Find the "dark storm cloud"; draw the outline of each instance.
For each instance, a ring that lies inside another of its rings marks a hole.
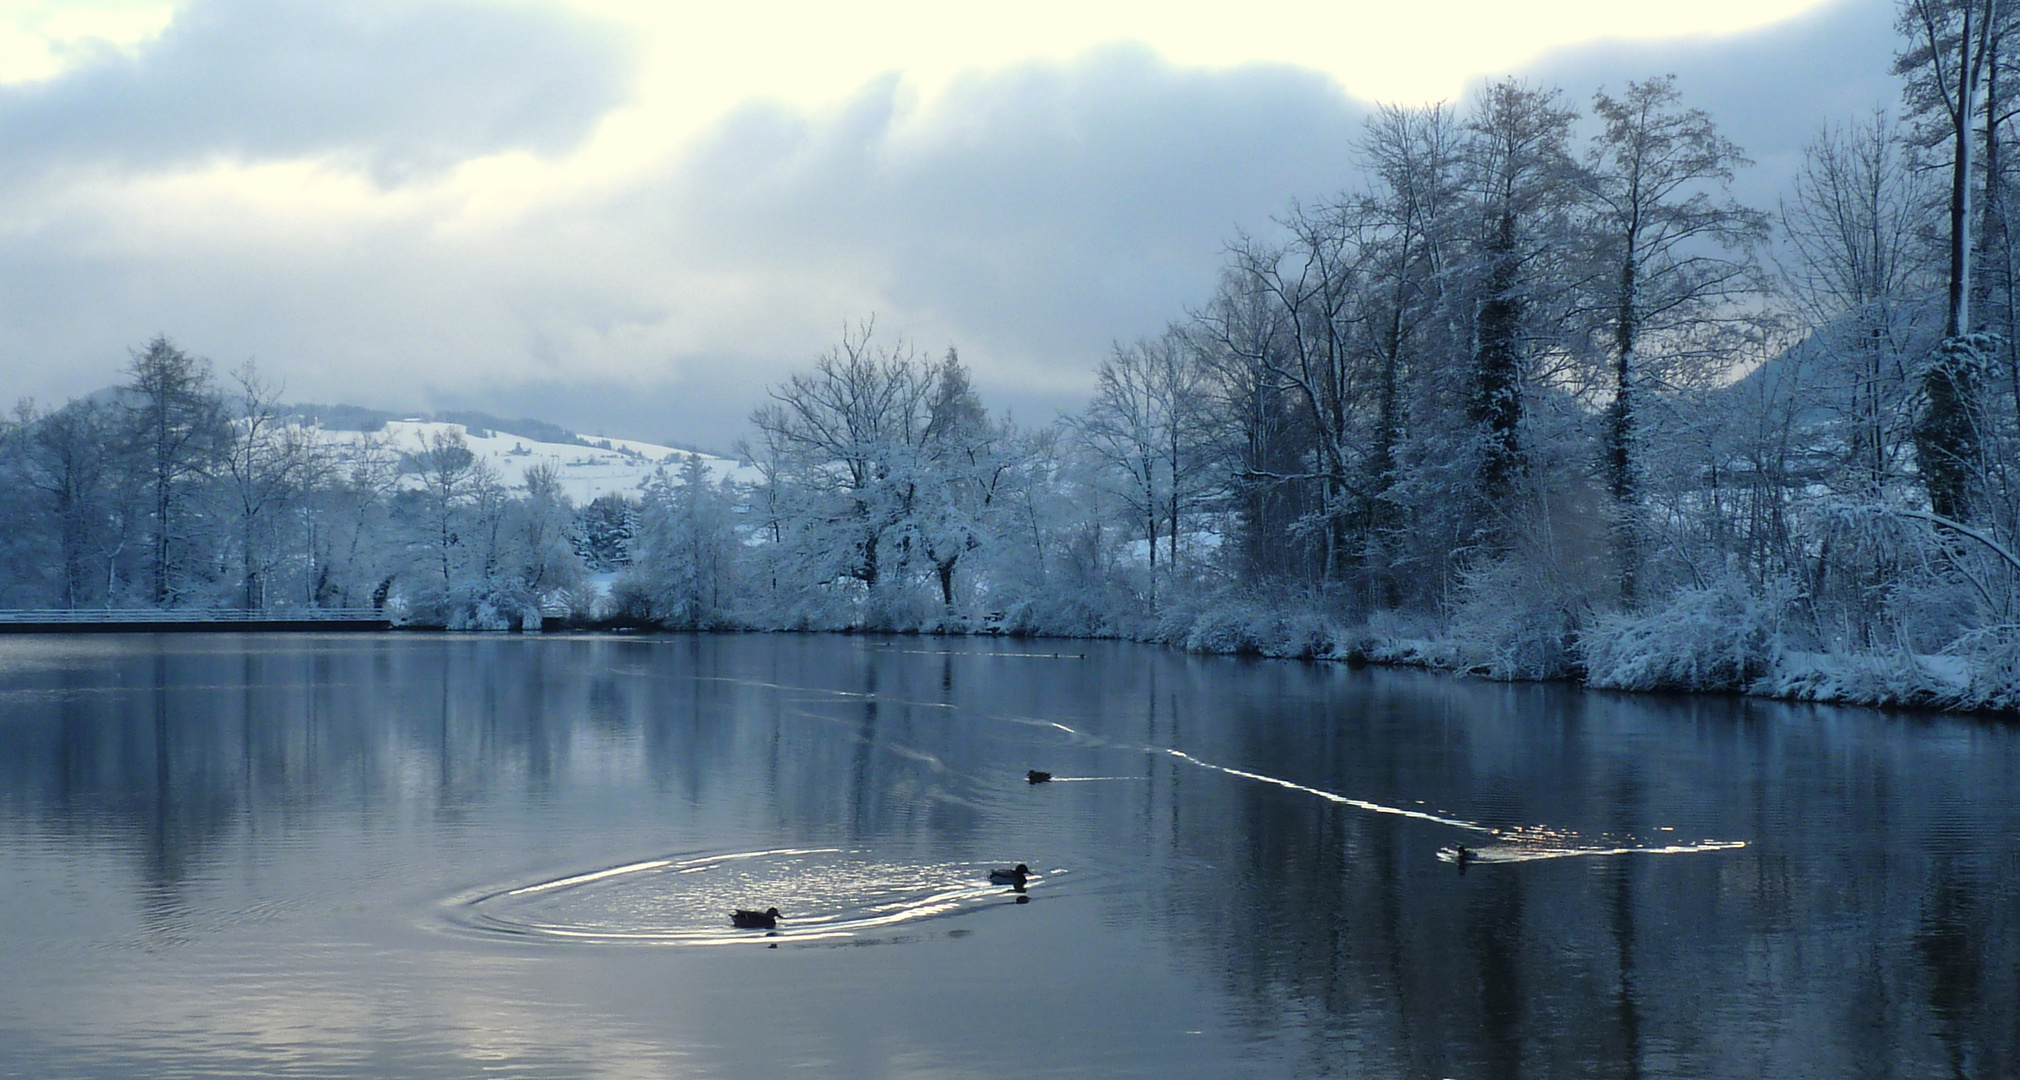
[[[1786,187],[1806,146],[1826,124],[1867,119],[1878,107],[1900,112],[1900,83],[1889,73],[1900,41],[1894,30],[1894,0],[1839,0],[1787,22],[1749,34],[1726,38],[1590,46],[1554,55],[1533,66],[1535,78],[1561,85],[1580,106],[1588,105],[1591,92],[1602,84],[1618,94],[1626,80],[1673,72],[1688,103],[1706,109],[1726,133],[1745,147],[1758,164],[1738,179],[1740,194],[1768,207]]]
[[[729,117],[691,160],[676,186],[694,244],[767,265],[841,258],[874,273],[894,309],[927,322],[964,327],[963,346],[984,345],[1026,362],[1053,358],[1077,371],[1088,369],[1112,337],[1148,332],[1209,291],[1222,245],[1238,226],[1259,227],[1294,196],[1323,196],[1345,184],[1362,110],[1321,73],[1261,65],[1217,72],[1177,68],[1138,48],[1109,48],[1066,63],[1037,63],[957,80],[923,110],[914,110],[894,78],[871,83],[842,109],[816,118],[777,106],[752,105]]]
[[[958,343],[989,403],[1035,423],[1080,406],[1108,343],[1149,333],[1210,297],[1231,235],[1264,232],[1292,199],[1321,200],[1357,181],[1353,150],[1366,110],[1325,74],[1270,64],[1216,71],[1174,66],[1139,48],[1108,48],[1073,59],[970,74],[921,103],[895,78],[873,80],[833,109],[747,103],[656,169],[563,194],[483,229],[436,227],[461,201],[391,201],[387,216],[330,224],[233,214],[228,199],[191,228],[119,188],[39,186],[0,219],[0,394],[58,400],[111,382],[130,347],[161,331],[226,367],[255,356],[299,398],[401,409],[472,407],[616,434],[730,446],[763,393],[834,341],[843,322],[872,314],[931,353]],[[275,160],[336,153],[391,176],[506,147],[564,149],[626,92],[629,53],[601,27],[522,7],[310,5],[201,2],[137,58],[102,57],[46,85],[0,90],[0,171],[110,164],[137,177],[219,155]],[[1790,24],[1734,39],[1584,47],[1541,60],[1526,71],[1585,106],[1592,88],[1668,71],[1762,162],[1742,181],[1746,198],[1768,210],[1816,127],[1896,102],[1889,0],[1845,0]]]
[[[59,169],[68,165],[111,165],[140,173],[212,158],[257,161],[337,154],[387,183],[489,153],[520,149],[552,154],[571,148],[628,92],[633,66],[630,52],[613,29],[556,11],[464,3],[332,2],[325,0],[198,0],[179,11],[164,33],[133,56],[106,48],[49,81],[0,88],[0,136],[10,171]]]
[[[886,332],[906,332],[928,350],[959,344],[989,402],[1036,423],[1081,405],[1092,368],[1113,341],[1152,332],[1210,296],[1229,238],[1241,230],[1264,233],[1292,199],[1320,200],[1359,181],[1352,151],[1368,109],[1319,73],[1266,65],[1216,72],[1172,66],[1141,50],[1116,47],[1063,63],[1036,63],[964,78],[921,108],[894,78],[869,83],[844,106],[823,113],[759,102],[730,115],[666,178],[598,215],[636,223],[697,270],[712,266],[762,283],[811,278],[852,287],[782,296],[766,318],[804,327],[797,352],[725,343],[665,358],[666,381],[630,388],[554,381],[496,390],[518,407],[554,409],[562,422],[728,446],[763,387],[806,363],[847,320],[876,311]],[[1826,120],[1858,118],[1898,98],[1889,70],[1894,42],[1887,0],[1847,0],[1786,25],[1732,39],[1590,46],[1543,59],[1523,74],[1561,86],[1582,107],[1593,88],[1674,70],[1689,101],[1705,107],[1761,161],[1741,179],[1742,196],[1771,210],[1806,142]],[[671,296],[674,322],[694,316]],[[869,292],[863,307],[838,306]]]

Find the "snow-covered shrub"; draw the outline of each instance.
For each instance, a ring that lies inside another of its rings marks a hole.
[[[1320,608],[1317,598],[1291,598],[1275,600],[1221,596],[1166,608],[1152,638],[1202,654],[1257,655],[1275,658],[1319,659],[1340,657],[1350,636]]]
[[[423,587],[402,595],[397,624],[455,630],[504,631],[540,626],[541,616],[538,598],[512,584],[465,587],[449,590],[433,586]]]
[[[1706,585],[1681,588],[1665,603],[1642,611],[1599,615],[1579,637],[1578,650],[1586,669],[1589,686],[1633,690],[1739,690],[1769,670],[1777,648],[1782,618],[1794,589],[1777,581],[1757,594],[1743,578],[1733,574]]]
[[[1177,640],[1189,651],[1215,654],[1262,655],[1265,636],[1261,626],[1269,618],[1245,607],[1220,606],[1207,609],[1196,616]]]
[[[877,587],[866,590],[852,629],[885,632],[918,632],[945,613],[941,604],[919,582],[881,582]]]
[[[1043,635],[1073,637],[1101,637],[1116,634],[1111,617],[1115,609],[1105,602],[1103,594],[1081,591],[1063,590],[1057,593],[1043,592],[1014,598],[1005,603],[1000,613],[1001,618],[989,620],[1001,632],[1016,635]]]
[[[1284,614],[1276,623],[1276,635],[1269,654],[1286,658],[1315,659],[1335,657],[1341,654],[1341,643],[1348,637],[1335,622],[1317,611],[1295,611]]]
[[[1953,707],[1967,688],[1962,666],[1949,657],[1919,655],[1902,648],[1881,652],[1780,652],[1770,671],[1747,688],[1755,695],[1824,703],[1924,707]]]
[[[1963,661],[1969,682],[1961,704],[1969,708],[2020,712],[2020,626],[2007,625],[1988,628],[1965,636],[1951,646],[1950,652]]]
[[[1454,666],[1449,647],[1442,644],[1438,628],[1428,615],[1396,611],[1375,611],[1370,614],[1365,624],[1353,640],[1343,643],[1339,651],[1344,658],[1352,659],[1357,656],[1376,663],[1439,667]]]
[[[1577,660],[1575,645],[1584,612],[1590,605],[1590,597],[1547,567],[1522,559],[1505,559],[1468,572],[1461,585],[1461,596],[1446,643],[1450,650],[1448,663],[1472,673],[1503,680],[1562,678],[1573,673]]]

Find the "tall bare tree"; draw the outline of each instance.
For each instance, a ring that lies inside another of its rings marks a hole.
[[[1708,332],[1739,316],[1738,301],[1759,291],[1761,283],[1752,254],[1767,235],[1766,215],[1740,205],[1729,196],[1735,168],[1751,163],[1701,109],[1684,107],[1671,75],[1628,84],[1620,98],[1597,92],[1592,109],[1604,125],[1591,144],[1581,176],[1588,194],[1589,225],[1608,287],[1612,373],[1605,434],[1605,466],[1617,518],[1615,537],[1623,597],[1634,598],[1641,556],[1635,443],[1643,394],[1677,380],[1691,360],[1708,361],[1722,370],[1733,350]]]
[[[1907,398],[1909,353],[1927,349],[1930,332],[1917,326],[1936,269],[1924,237],[1933,233],[1928,186],[1897,123],[1882,112],[1866,121],[1829,126],[1809,144],[1778,217],[1792,256],[1781,269],[1789,291],[1810,326],[1841,341],[1850,361],[1847,447],[1857,487],[1869,496],[1878,495],[1893,473],[1902,436],[1895,415]]]
[[[1204,374],[1184,333],[1174,326],[1159,336],[1117,346],[1097,371],[1097,390],[1085,413],[1071,421],[1083,445],[1114,483],[1112,489],[1146,541],[1149,567],[1155,577],[1159,561],[1158,544],[1163,536],[1166,566],[1177,567],[1184,519],[1204,498],[1204,464],[1209,458],[1203,426]]]
[[[280,517],[315,483],[321,461],[315,437],[298,424],[289,423],[279,402],[280,387],[262,377],[250,361],[234,374],[234,412],[218,469],[236,528],[240,575],[240,601],[247,610],[266,606],[266,573],[283,554],[277,531]]]
[[[159,607],[173,603],[179,594],[177,551],[187,505],[198,483],[212,475],[227,434],[224,406],[211,381],[209,362],[181,351],[164,336],[158,336],[132,355],[126,394],[130,435],[143,481],[151,496],[148,527],[150,546],[149,578],[152,601]]]
[[[925,433],[932,380],[912,350],[901,342],[886,349],[874,341],[874,324],[867,321],[845,332],[839,345],[816,359],[813,372],[797,374],[771,392],[772,401],[754,411],[752,419],[769,457],[777,463],[782,489],[803,493],[810,500],[790,511],[799,528],[819,531],[820,539],[800,553],[825,567],[816,574],[854,578],[872,591],[885,581],[894,561],[902,566],[906,552],[885,550],[907,511],[901,466]]]
[[[24,479],[47,500],[57,547],[60,601],[65,608],[76,610],[94,598],[112,603],[113,562],[124,545],[125,518],[117,488],[121,467],[115,409],[87,397],[38,417],[30,413],[19,428]]]

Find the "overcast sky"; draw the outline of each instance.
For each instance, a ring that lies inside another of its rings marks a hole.
[[[1819,125],[1895,104],[1889,0],[1725,0],[1396,3],[1392,0],[1193,5],[1040,0],[989,12],[941,2],[713,3],[244,0],[0,2],[0,394],[54,403],[117,381],[130,349],[161,332],[227,371],[252,358],[294,398],[397,409],[478,408],[612,434],[729,447],[767,384],[806,362],[862,316],[936,354],[958,344],[988,402],[1034,422],[1077,406],[1110,342],[1152,332],[1210,292],[1224,241],[1238,228],[1260,229],[1293,198],[1321,198],[1352,182],[1351,146],[1369,101],[1459,100],[1485,78],[1513,73],[1560,84],[1581,103],[1600,85],[1667,72],[1760,161],[1741,190],[1765,207]]]

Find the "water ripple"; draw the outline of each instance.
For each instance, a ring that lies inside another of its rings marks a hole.
[[[989,867],[963,863],[914,863],[886,861],[863,851],[839,848],[783,848],[649,859],[503,889],[452,902],[446,914],[453,925],[471,931],[555,942],[602,944],[708,945],[804,943],[855,939],[899,925],[1030,900],[1030,893],[1057,883],[1065,870],[1031,875],[1023,893],[987,881]],[[729,926],[729,913],[736,908],[760,909],[776,906],[783,912],[776,931],[735,930]]]

